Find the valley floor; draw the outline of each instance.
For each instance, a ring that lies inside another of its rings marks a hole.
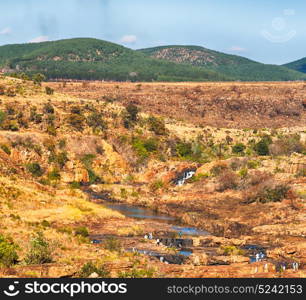
[[[306,121],[303,83],[252,83],[201,84],[177,83],[171,84],[95,83],[45,83],[41,85],[1,76],[0,84],[0,131],[0,277],[257,277],[306,277],[306,159]],[[145,207],[155,218],[138,218],[122,210],[114,209],[114,204],[129,204],[133,212]],[[181,227],[192,227],[209,233],[189,235],[176,229],[173,223]],[[192,240],[192,245],[182,247],[175,245],[175,239]],[[174,238],[172,245],[157,245],[156,239]],[[263,261],[254,262],[254,256],[261,252],[265,253]],[[161,215],[175,218],[167,221],[156,218]],[[233,120],[223,119],[224,115],[232,114]],[[193,176],[184,181],[184,176],[191,171]],[[153,252],[158,256],[145,255],[142,251]],[[150,233],[154,234],[152,240],[144,238]],[[298,263],[298,271],[292,268],[294,263]],[[199,113],[202,109],[206,111],[202,118]],[[255,110],[259,117],[251,118]],[[183,250],[191,255],[181,256]]]

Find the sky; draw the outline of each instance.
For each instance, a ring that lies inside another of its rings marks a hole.
[[[260,62],[274,64],[281,64],[293,61],[306,56],[306,1],[300,0],[287,1],[283,0],[0,0],[0,45],[43,41],[77,37],[92,37],[118,43],[130,48],[136,49],[164,45],[196,45],[226,53],[240,55]]]

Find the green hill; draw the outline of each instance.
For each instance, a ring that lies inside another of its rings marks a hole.
[[[293,70],[298,71],[304,73],[306,73],[306,57],[304,58],[303,58],[299,60],[283,65],[283,66]]]
[[[306,79],[305,75],[294,70],[291,70],[283,66],[269,65],[256,62],[240,56],[226,54],[197,46],[164,46],[137,50],[140,52],[152,58],[165,60],[181,64],[207,68],[211,70],[219,72],[236,80],[249,81],[281,81]]]
[[[76,79],[99,80],[110,80],[123,81],[127,80],[138,81],[216,81],[230,80],[231,78],[211,70],[194,66],[177,64],[167,61],[152,59],[141,53],[116,44],[96,39],[82,38],[64,40],[32,44],[8,45],[0,47],[0,68],[13,72],[23,72],[29,74],[38,73],[42,73],[49,79]]]

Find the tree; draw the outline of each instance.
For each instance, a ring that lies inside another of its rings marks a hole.
[[[269,155],[269,142],[265,139],[263,139],[260,141],[256,144],[255,143],[254,149],[257,153],[258,155],[265,156]]]
[[[43,74],[39,73],[34,75],[33,75],[32,79],[34,83],[40,86],[41,85],[41,81],[42,83],[46,78]]]

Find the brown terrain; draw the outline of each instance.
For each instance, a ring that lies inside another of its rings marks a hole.
[[[39,84],[1,76],[0,81],[0,227],[0,266],[0,275],[4,277],[225,277],[306,277],[306,159],[306,128],[305,83],[153,83],[59,82]],[[174,221],[133,217],[111,207],[118,204],[138,209],[145,208],[156,215],[175,217]],[[169,244],[157,245],[156,239],[181,238],[187,242],[190,238],[193,243],[185,247],[177,246],[174,240]],[[253,246],[266,254],[263,261],[250,262]],[[202,230],[201,234],[188,235],[175,229],[174,225],[182,227],[191,227]],[[184,174],[192,170],[196,174],[179,184]],[[182,249],[193,253],[189,257],[180,255]],[[154,240],[143,238],[149,233],[153,233]],[[15,250],[18,257],[10,260]],[[298,270],[293,269],[293,263],[298,263]],[[152,251],[158,256],[145,255]],[[163,262],[160,256],[169,260]]]
[[[125,105],[131,102],[139,106],[146,112],[160,115],[200,126],[208,126],[234,128],[274,128],[298,126],[304,126],[306,122],[305,98],[306,84],[302,82],[286,83],[268,83],[264,82],[248,83],[147,83],[142,84],[97,82],[80,82],[67,84],[57,83],[50,84],[61,92],[82,98],[114,101]]]

